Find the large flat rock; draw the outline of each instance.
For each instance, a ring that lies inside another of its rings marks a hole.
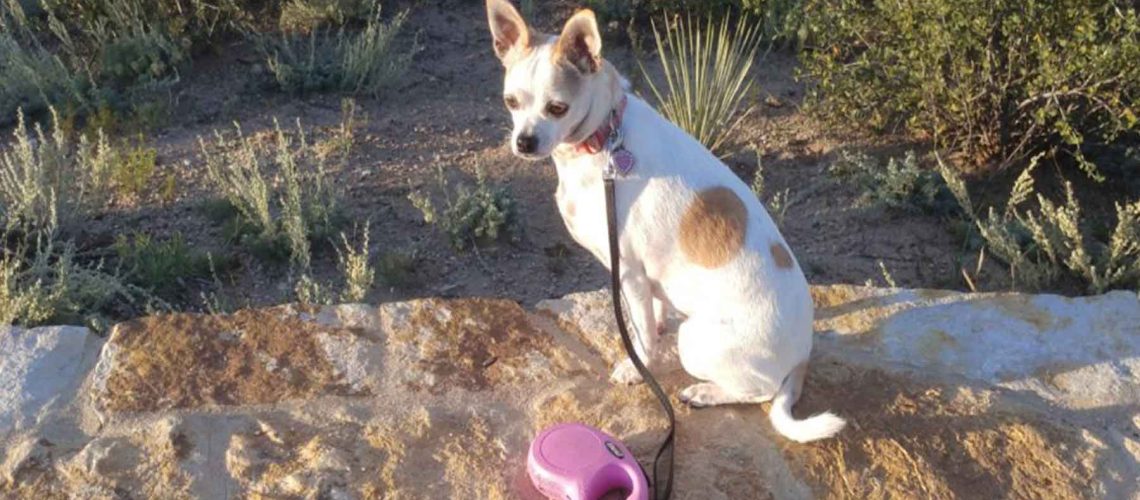
[[[69,404],[79,383],[84,378],[101,340],[82,327],[59,326],[28,329],[4,326],[0,330],[0,436],[19,431],[43,421],[55,409]]]
[[[964,294],[951,292],[874,289],[845,286],[816,289],[816,299],[825,306],[817,315],[817,329],[823,332],[820,350],[839,351],[847,362],[868,366],[913,367],[920,371],[960,376],[993,385],[1028,391],[1066,407],[1085,409],[1121,405],[1133,405],[1140,402],[1140,299],[1135,292],[1118,291],[1095,297],[1070,298],[1052,295],[994,294]]]
[[[576,421],[594,425],[624,440],[646,464],[665,428],[655,401],[645,388],[610,385],[609,366],[621,357],[606,292],[588,292],[540,303],[532,312],[512,302],[488,299],[420,300],[374,306],[355,304],[307,310],[288,305],[225,316],[173,315],[150,317],[117,325],[104,345],[64,348],[65,340],[19,338],[21,345],[46,345],[14,357],[0,350],[0,366],[63,366],[45,359],[98,350],[98,363],[74,364],[73,383],[27,390],[31,369],[3,373],[0,401],[32,400],[18,425],[8,423],[0,463],[0,497],[96,498],[130,496],[160,498],[538,498],[524,474],[526,448],[535,433],[553,422]],[[851,424],[838,438],[801,446],[782,439],[771,430],[764,405],[691,410],[677,402],[676,498],[1136,498],[1140,489],[1140,410],[1135,369],[1140,305],[1135,294],[1119,293],[1076,299],[1049,296],[987,295],[832,286],[812,289],[817,302],[817,349],[798,415],[829,409],[848,418]],[[677,366],[674,354],[659,375],[671,395],[693,381]],[[68,418],[34,419],[47,408]]]

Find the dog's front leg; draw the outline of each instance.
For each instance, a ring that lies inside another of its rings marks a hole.
[[[649,281],[640,263],[623,262],[621,285],[624,303],[629,314],[632,340],[638,358],[648,367],[653,366],[657,337],[657,321],[654,314],[653,298]],[[626,384],[634,384],[642,381],[642,377],[628,358],[617,364],[611,375],[611,381]]]

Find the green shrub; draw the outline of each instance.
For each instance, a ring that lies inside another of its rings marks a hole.
[[[265,59],[278,87],[283,91],[297,93],[334,90],[355,94],[363,94],[375,97],[395,83],[405,72],[417,47],[402,52],[393,41],[406,20],[406,12],[398,15],[387,23],[381,21],[377,10],[376,15],[369,20],[361,32],[352,32],[342,27],[333,32],[326,29],[317,29],[306,35],[259,36],[255,38],[257,48]]]
[[[1089,292],[1098,293],[1117,288],[1140,289],[1140,201],[1115,204],[1116,224],[1103,238],[1090,228],[1070,182],[1064,181],[1065,201],[1058,203],[1036,192],[1033,171],[1044,155],[1036,155],[1016,180],[1003,210],[999,211],[992,206],[982,215],[975,210],[964,181],[948,166],[940,160],[940,171],[970,221],[974,223],[992,254],[1009,265],[1015,286],[1038,289],[1053,285],[1065,279],[1076,280],[1084,284]],[[1037,205],[1036,209],[1028,207],[1034,200]]]
[[[76,78],[62,60],[33,42],[22,43],[11,33],[0,28],[0,125],[8,124],[21,108],[32,115],[45,110],[53,103],[67,103],[78,102],[84,99],[84,86],[82,81]]]
[[[415,283],[415,276],[416,266],[420,259],[418,253],[414,251],[390,251],[379,254],[376,270],[381,283],[390,287],[404,287]]]
[[[794,43],[802,43],[806,34],[803,22],[803,10],[804,0],[740,0],[742,11],[753,17],[751,22],[757,23],[763,38],[770,41],[783,44]]]
[[[627,21],[638,14],[638,6],[627,0],[585,0],[583,6],[595,12],[596,16],[603,25],[612,21]],[[534,18],[529,15],[530,13],[523,12],[525,19],[532,22]]]
[[[122,149],[113,164],[111,176],[114,183],[117,195],[121,198],[132,199],[140,196],[155,172],[157,153],[155,149],[144,145],[141,134],[134,145],[124,142]]]
[[[117,108],[126,108],[139,101],[139,94],[177,80],[178,68],[188,63],[194,52],[216,42],[220,34],[235,32],[244,27],[251,16],[240,5],[240,0],[37,0],[30,2],[4,0],[6,9],[0,10],[0,115],[7,119],[19,107],[32,114],[50,106],[87,113],[92,111],[96,103],[111,103]],[[36,9],[25,8],[32,3]]]
[[[209,147],[203,139],[199,141],[206,159],[208,178],[236,215],[231,222],[231,235],[263,256],[288,256],[296,270],[308,270],[310,262],[310,245],[312,241],[323,241],[332,236],[342,220],[336,191],[326,178],[323,164],[309,146],[298,121],[296,141],[288,136],[276,122],[269,148],[254,137],[246,137],[238,124],[233,140],[215,132],[215,144]],[[278,175],[275,183],[267,179],[267,169],[276,167]],[[223,212],[228,208],[212,207],[213,212]]]
[[[193,278],[208,278],[211,274],[212,262],[208,254],[194,250],[185,241],[181,233],[177,233],[172,237],[164,241],[155,241],[148,234],[136,233],[130,237],[119,235],[114,247],[119,260],[119,266],[126,281],[164,298],[170,299],[178,296],[187,286],[186,280]]]
[[[623,0],[585,0],[584,6],[594,11],[603,25],[613,22],[625,23],[642,20],[679,12],[695,16],[747,15],[751,17],[749,23],[756,26],[765,41],[779,43],[798,41],[802,38],[803,0],[641,0],[637,1]],[[525,19],[533,19],[524,9],[523,13]]]
[[[1121,0],[903,0],[811,0],[805,9],[805,21],[812,46],[803,56],[804,71],[814,84],[809,101],[812,109],[845,125],[887,131],[902,127],[921,138],[931,138],[939,149],[955,151],[971,163],[1004,167],[1059,145],[1060,158],[1071,157],[1089,176],[1099,179],[1101,174],[1085,154],[1089,147],[1136,136],[1140,106],[1135,98],[1140,90],[1140,23],[1135,4]]]
[[[316,143],[314,147],[318,158],[326,162],[330,157],[338,156],[342,161],[346,160],[356,140],[356,129],[362,125],[363,119],[357,115],[357,105],[355,100],[351,98],[344,98],[341,102],[341,120],[339,125],[331,131],[332,133]]]
[[[2,234],[4,242],[16,241],[15,245],[2,249],[3,253],[0,257],[0,324],[17,324],[32,326],[45,323],[84,324],[99,331],[106,327],[105,315],[120,317],[133,315],[144,310],[168,309],[167,305],[144,290],[126,283],[116,274],[105,272],[101,263],[83,264],[77,262],[73,243],[56,241],[54,227],[32,235]]]
[[[407,196],[413,205],[420,210],[426,223],[437,225],[443,229],[454,247],[461,250],[468,248],[473,244],[482,245],[493,243],[505,239],[511,242],[518,242],[520,229],[515,209],[515,200],[505,188],[489,186],[481,170],[476,171],[476,186],[472,189],[466,185],[460,185],[453,191],[445,179],[442,169],[439,167],[437,181],[447,203],[442,214],[438,213],[428,194],[420,191],[413,191]]]
[[[703,24],[690,18],[677,18],[666,20],[663,35],[653,23],[654,36],[665,80],[662,84],[655,84],[645,67],[641,66],[642,73],[656,99],[663,115],[716,153],[750,109],[744,104],[753,83],[749,73],[759,48],[761,31],[742,17],[731,31],[727,17],[715,26],[711,19]]]
[[[902,159],[890,158],[885,166],[864,153],[843,151],[828,170],[829,174],[841,180],[854,182],[862,193],[860,202],[867,205],[881,205],[889,208],[933,214],[948,215],[955,213],[958,207],[952,194],[937,171],[920,167],[916,153],[908,150]]]

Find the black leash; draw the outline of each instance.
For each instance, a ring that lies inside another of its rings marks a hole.
[[[609,237],[612,302],[617,325],[625,351],[644,381],[655,395],[663,408],[669,423],[669,430],[657,452],[653,467],[653,486],[656,500],[669,500],[672,491],[675,424],[675,417],[669,398],[637,355],[627,328],[621,303],[619,240],[616,212],[614,171],[611,164],[604,176],[605,196]],[[665,466],[664,483],[660,482],[662,465]],[[656,332],[644,332],[649,335]]]

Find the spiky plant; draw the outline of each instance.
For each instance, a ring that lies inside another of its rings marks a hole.
[[[652,25],[665,83],[655,82],[647,69],[639,62],[642,73],[657,101],[660,111],[670,120],[692,135],[712,151],[716,153],[751,108],[744,103],[754,83],[749,73],[760,46],[762,30],[742,16],[733,26],[726,17],[716,24],[711,18],[702,23],[690,17],[676,17],[665,22],[664,30],[659,30],[656,20]]]

